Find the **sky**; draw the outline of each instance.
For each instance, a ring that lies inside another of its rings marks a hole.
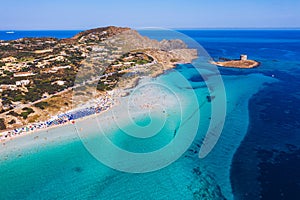
[[[194,0],[95,0],[0,0],[0,30],[81,30],[112,25],[136,28],[151,27],[174,28],[300,28],[300,0]]]

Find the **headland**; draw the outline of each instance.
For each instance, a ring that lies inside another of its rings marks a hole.
[[[0,41],[0,75],[1,79],[0,86],[0,139],[4,140],[40,129],[71,123],[78,119],[106,111],[116,104],[116,98],[127,95],[126,89],[135,87],[142,77],[155,77],[174,67],[179,63],[189,63],[197,57],[197,50],[188,48],[182,40],[167,40],[157,41],[142,36],[134,29],[110,26],[102,28],[93,29],[81,32],[71,38],[66,39],[48,38],[25,38],[8,41]]]

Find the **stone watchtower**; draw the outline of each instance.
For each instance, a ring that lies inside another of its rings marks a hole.
[[[240,56],[240,60],[244,61],[248,60],[248,56],[244,54],[243,54],[241,55]]]

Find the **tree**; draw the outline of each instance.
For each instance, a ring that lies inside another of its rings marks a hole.
[[[5,120],[2,118],[0,118],[0,130],[5,130],[6,129]]]

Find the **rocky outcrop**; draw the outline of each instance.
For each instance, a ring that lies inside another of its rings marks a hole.
[[[260,64],[260,63],[254,60],[230,60],[226,61],[222,61],[216,62],[213,61],[210,63],[221,67],[236,68],[242,68],[246,69],[258,67]]]
[[[71,38],[77,40],[85,36],[91,35],[91,34],[95,35],[99,35],[99,34],[104,37],[111,37],[118,34],[123,33],[121,32],[132,30],[129,28],[117,27],[113,26],[109,26],[107,27],[97,28],[84,31],[79,33]]]
[[[115,55],[115,58],[119,57],[133,51],[138,51],[143,52],[149,55],[155,59],[157,63],[161,64],[160,69],[156,68],[157,74],[159,74],[161,70],[164,71],[168,69],[173,68],[176,64],[181,63],[190,63],[193,59],[197,58],[197,49],[189,49],[183,41],[178,39],[157,41],[144,36],[140,35],[138,31],[129,28],[107,27],[105,28],[101,28],[89,30],[81,33],[73,37],[81,41],[89,39],[89,41],[100,41],[99,46],[103,46],[103,44],[114,49],[118,49],[118,55]],[[98,63],[98,65],[104,66],[104,63]],[[90,57],[96,57],[95,55]]]
[[[188,48],[186,44],[181,40],[177,39],[173,40],[163,40],[160,42],[160,46],[161,50],[163,50],[168,51],[176,49],[186,49]]]

